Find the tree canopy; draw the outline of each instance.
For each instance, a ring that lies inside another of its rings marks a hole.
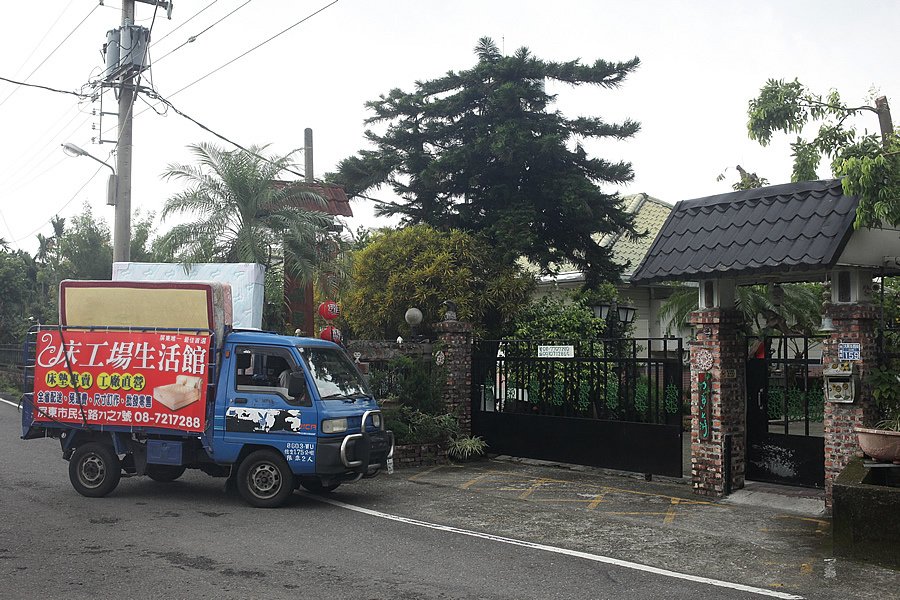
[[[351,289],[344,297],[344,317],[355,335],[386,339],[410,334],[403,317],[409,308],[418,307],[424,314],[422,333],[429,333],[431,324],[441,320],[443,301],[456,302],[458,319],[474,322],[481,332],[499,336],[505,315],[513,314],[526,303],[534,280],[515,266],[506,266],[492,260],[489,249],[474,236],[459,230],[442,232],[425,224],[394,230],[382,230],[374,233],[365,248],[354,252]]]
[[[312,281],[319,259],[317,248],[333,222],[332,215],[308,207],[325,206],[322,198],[306,189],[301,181],[282,185],[277,181],[280,174],[292,165],[291,155],[266,157],[261,154],[266,148],[251,147],[249,152],[242,150],[227,151],[210,144],[202,143],[189,146],[197,160],[198,165],[170,164],[163,174],[164,178],[187,181],[189,188],[167,199],[162,214],[163,219],[176,214],[194,214],[198,219],[176,225],[159,240],[160,247],[186,262],[253,262],[265,265],[268,271],[273,265],[282,265],[285,254],[291,255],[288,264],[292,275],[303,281]]]
[[[759,96],[749,102],[748,136],[766,147],[776,132],[799,135],[791,145],[794,160],[792,182],[818,179],[816,172],[823,155],[830,158],[833,176],[841,178],[845,194],[859,196],[860,202],[856,217],[856,227],[879,227],[883,221],[895,226],[900,225],[900,139],[894,131],[887,99],[882,97],[876,99],[873,105],[850,106],[843,101],[835,89],[826,96],[813,93],[797,79],[793,81],[770,80],[762,87]],[[859,134],[855,128],[847,124],[848,117],[871,111],[878,117],[880,134]],[[800,136],[806,126],[818,121],[818,130],[811,140]]]
[[[624,62],[542,61],[524,47],[505,57],[491,39],[482,37],[475,49],[478,61],[471,69],[452,71],[436,79],[417,82],[412,93],[396,89],[365,105],[375,114],[365,122],[384,126],[384,133],[367,130],[365,136],[375,147],[343,160],[328,179],[344,185],[349,195],[364,197],[372,189],[387,183],[401,200],[378,203],[377,214],[400,216],[404,224],[426,224],[445,231],[459,229],[484,236],[499,261],[510,265],[523,256],[547,272],[568,261],[585,272],[589,288],[604,280],[617,280],[622,267],[613,262],[610,251],[592,238],[600,234],[626,232],[634,235],[633,217],[625,213],[616,192],[606,192],[600,187],[623,184],[634,179],[630,163],[589,157],[582,142],[594,138],[628,139],[640,129],[637,122],[608,123],[599,117],[568,118],[552,107],[557,97],[546,90],[547,81],[616,89],[639,64],[638,57]]]

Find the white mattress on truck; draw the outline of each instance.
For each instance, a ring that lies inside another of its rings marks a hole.
[[[264,297],[264,266],[253,263],[195,263],[187,267],[180,263],[157,263],[115,262],[113,266],[112,277],[113,281],[213,281],[231,284],[233,306],[232,311],[233,327],[261,329]]]

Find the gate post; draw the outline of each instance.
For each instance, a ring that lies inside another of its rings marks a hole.
[[[434,331],[439,335],[440,351],[444,357],[443,365],[446,370],[446,379],[442,395],[443,405],[448,412],[455,413],[463,435],[471,435],[471,396],[472,374],[472,324],[455,320],[444,320],[434,325]]]
[[[864,385],[858,385],[855,402],[851,403],[838,403],[825,401],[824,423],[825,467],[825,507],[830,510],[832,503],[832,490],[834,481],[855,454],[860,451],[854,427],[865,426],[872,421],[875,415],[875,405],[869,389]],[[865,382],[865,371],[877,365],[877,337],[876,326],[878,314],[874,306],[864,303],[840,303],[829,306],[825,315],[831,317],[835,329],[825,341],[823,351],[823,365],[839,361],[839,343],[860,343],[860,360],[855,362],[859,375],[858,382]]]
[[[701,300],[701,309],[691,314],[691,322],[697,329],[696,339],[690,342],[691,388],[691,473],[694,492],[703,496],[723,497],[727,492],[744,487],[746,446],[745,375],[747,352],[742,332],[743,314],[730,308],[704,306]]]

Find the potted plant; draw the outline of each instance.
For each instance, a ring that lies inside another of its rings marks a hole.
[[[891,461],[900,464],[900,378],[894,365],[889,363],[873,370],[867,379],[880,414],[880,419],[871,427],[855,427],[860,447],[865,454],[876,460]]]

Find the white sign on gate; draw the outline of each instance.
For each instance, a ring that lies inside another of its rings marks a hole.
[[[537,358],[574,358],[574,345],[564,345],[562,346],[538,346],[538,351]]]

